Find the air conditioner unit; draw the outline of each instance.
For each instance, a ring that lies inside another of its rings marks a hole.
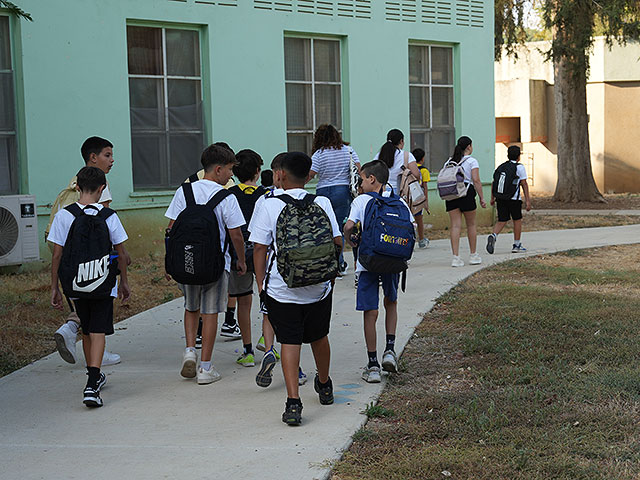
[[[0,196],[0,266],[23,264],[27,262],[39,260],[39,243],[35,197],[28,195],[13,195],[11,196]]]

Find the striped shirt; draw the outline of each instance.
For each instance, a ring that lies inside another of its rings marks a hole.
[[[315,152],[312,156],[312,163],[311,170],[318,174],[318,183],[317,188],[350,184],[350,156],[352,155],[353,159],[356,164],[360,163],[358,156],[350,146],[344,145],[339,149],[327,149],[323,148]]]

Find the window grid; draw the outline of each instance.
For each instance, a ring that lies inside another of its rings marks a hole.
[[[311,81],[297,80],[285,80],[285,84],[311,85],[311,102],[312,130],[302,129],[289,129],[287,125],[287,134],[309,135],[312,137],[318,126],[316,115],[316,85],[331,85],[340,87],[340,97],[342,94],[341,82],[342,72],[340,68],[340,81],[315,81],[315,58],[314,45],[316,40],[329,41],[334,41],[340,44],[339,40],[332,40],[324,38],[304,37],[310,41],[310,57],[309,55]],[[339,132],[342,133],[342,120],[339,125],[334,125]],[[340,56],[338,62],[340,65],[341,59],[341,49],[339,45],[338,51]],[[342,118],[342,101],[340,104],[340,121]],[[294,38],[302,38],[300,37],[291,37]],[[305,152],[310,154],[312,152]]]
[[[164,133],[165,140],[164,143],[165,151],[164,162],[166,170],[165,178],[161,178],[161,184],[153,186],[147,185],[136,186],[134,180],[134,188],[139,190],[163,188],[172,188],[176,185],[171,185],[172,171],[171,146],[171,134],[174,133],[200,135],[204,136],[204,125],[203,120],[199,129],[171,129],[170,120],[169,95],[169,81],[174,80],[187,80],[200,82],[200,102],[202,102],[203,95],[202,72],[202,63],[200,63],[200,76],[168,75],[166,27],[156,27],[161,29],[162,65],[163,75],[145,74],[129,74],[128,79],[153,79],[162,81],[163,121],[163,128],[158,128],[132,127],[132,134],[152,135],[156,135],[160,132]],[[201,57],[200,43],[198,43],[199,50],[198,53]]]
[[[455,127],[441,126],[433,126],[433,88],[454,88],[454,83],[440,84],[434,84],[433,79],[433,63],[432,48],[448,48],[452,52],[451,60],[453,60],[453,49],[449,47],[438,46],[417,44],[409,44],[410,47],[426,48],[428,52],[428,83],[413,83],[409,80],[409,88],[414,87],[424,88],[428,91],[429,107],[429,116],[427,128],[416,128],[410,123],[410,134],[415,133],[425,135],[429,135],[429,143],[431,140],[430,134],[434,132],[455,132]],[[425,149],[427,157],[424,159],[432,175],[439,170],[444,162],[444,159],[438,158],[433,158],[431,145],[411,145],[411,149],[418,147]],[[450,124],[455,125],[455,120],[453,117]],[[453,108],[450,109],[454,112]]]

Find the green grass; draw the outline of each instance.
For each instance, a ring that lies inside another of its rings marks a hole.
[[[377,406],[394,411],[394,417],[378,417],[366,426],[366,439],[356,441],[344,460],[335,466],[335,479],[411,479],[444,478],[441,472],[450,471],[453,478],[476,479],[640,479],[640,328],[638,295],[604,295],[580,289],[588,285],[630,285],[638,273],[618,271],[595,272],[570,266],[551,268],[534,259],[506,263],[476,275],[441,297],[403,354],[407,373],[392,377]],[[496,271],[525,280],[535,280],[535,286],[502,281]],[[570,293],[557,287],[570,284],[575,286]],[[565,254],[569,261],[581,255]]]

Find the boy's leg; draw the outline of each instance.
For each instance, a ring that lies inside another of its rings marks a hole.
[[[317,370],[318,378],[321,383],[325,383],[329,380],[330,357],[331,355],[330,344],[327,336],[322,338],[311,343],[311,346]]]
[[[248,294],[237,298],[237,303],[238,321],[241,332],[242,342],[245,347],[249,344],[249,349],[251,354],[252,333],[251,335],[251,317],[252,295]]]
[[[265,345],[265,351],[269,351],[274,344],[275,333],[271,324],[268,314],[264,314],[263,318],[262,329]]]
[[[377,339],[376,325],[378,314],[378,309],[374,310],[369,310],[364,312],[364,333],[366,346],[369,353],[376,351]]]
[[[424,239],[424,225],[423,216],[422,214],[414,216],[417,224],[418,236],[419,241]]]
[[[101,367],[105,346],[105,333],[89,333],[89,356],[87,359],[87,367],[95,367],[99,369]],[[85,335],[83,335],[84,340]]]
[[[195,349],[197,332],[198,330],[198,325],[200,317],[200,309],[193,311],[185,310],[184,317],[184,326],[186,343],[186,347]]]
[[[282,344],[281,359],[282,366],[288,398],[293,399],[299,399],[298,368],[299,369],[301,345],[297,344]]]
[[[505,226],[507,222],[499,221],[495,224],[493,231],[493,234],[497,236],[502,231]]]
[[[213,349],[217,333],[218,319],[218,314],[202,314],[203,324],[202,333],[203,331],[202,339],[201,362],[211,362]]]
[[[384,294],[385,320],[386,339],[384,352],[382,359],[382,366],[385,371],[397,372],[397,357],[395,351],[395,342],[398,316],[397,311],[398,287],[399,286],[400,274],[387,274],[382,276],[382,286]]]
[[[514,227],[514,239],[516,244],[520,243],[521,238],[522,228],[522,219],[518,219],[520,220],[515,220],[513,221]]]

